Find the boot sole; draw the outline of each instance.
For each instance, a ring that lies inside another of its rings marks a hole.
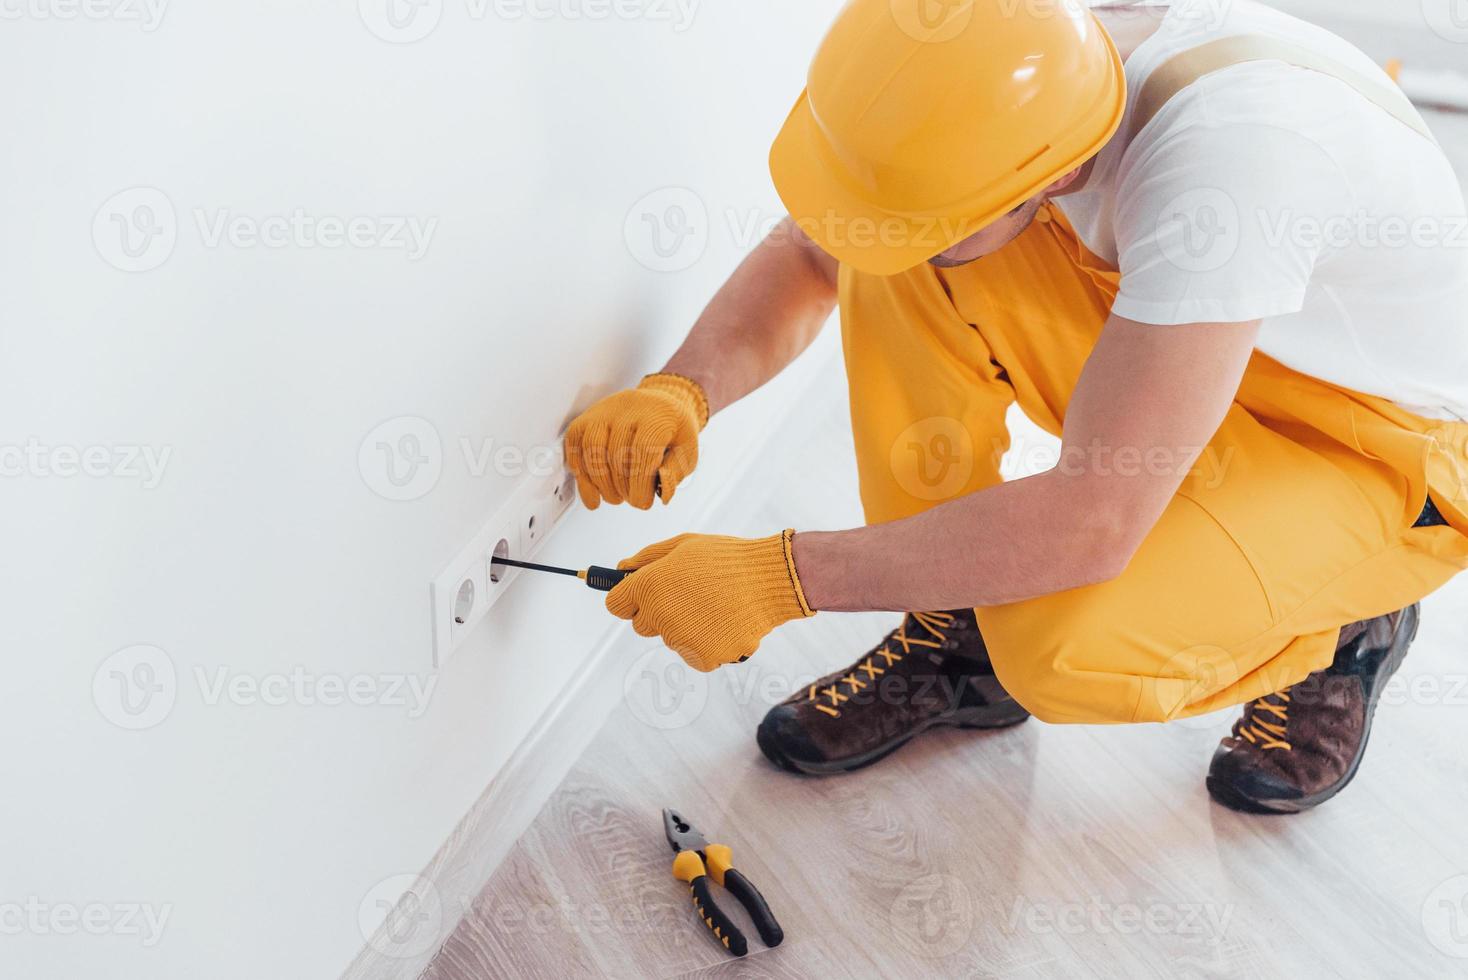
[[[1354,778],[1365,756],[1374,722],[1374,715],[1382,689],[1399,668],[1416,636],[1420,623],[1420,605],[1414,604],[1403,614],[1411,620],[1405,641],[1396,642],[1390,655],[1373,679],[1368,691],[1365,724],[1361,745],[1343,779],[1325,790],[1297,799],[1275,800],[1256,800],[1243,795],[1229,785],[1215,780],[1211,774],[1204,779],[1208,791],[1215,801],[1232,810],[1255,815],[1288,815],[1311,809],[1329,800],[1342,791]]]
[[[976,730],[989,730],[1013,727],[1030,718],[1030,713],[1016,702],[1011,702],[1004,712],[991,712],[992,706],[959,710],[950,715],[940,716],[899,737],[860,755],[821,762],[793,759],[780,750],[762,723],[757,730],[756,740],[763,754],[773,763],[785,771],[801,775],[833,775],[862,769],[882,760],[919,735],[932,729],[945,727]]]

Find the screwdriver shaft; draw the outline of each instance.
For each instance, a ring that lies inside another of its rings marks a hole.
[[[504,565],[577,577],[582,577],[583,573],[576,570],[561,567],[539,564],[494,556],[491,561],[492,565]]]

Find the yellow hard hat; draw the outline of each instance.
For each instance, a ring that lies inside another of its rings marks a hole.
[[[1127,99],[1122,60],[1108,34],[1079,0],[852,0],[843,9],[815,55],[804,90],[771,148],[770,164],[775,186],[792,217],[828,254],[862,271],[886,276],[916,266],[987,226],[1096,154],[1119,128]]]

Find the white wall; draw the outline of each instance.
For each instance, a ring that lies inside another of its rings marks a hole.
[[[538,0],[551,18],[514,17],[519,0],[426,0],[438,26],[417,43],[387,44],[364,24],[384,0],[165,5],[104,0],[80,13],[66,0],[9,0],[1,6],[0,209],[0,612],[7,670],[0,688],[0,841],[0,975],[12,977],[334,977],[362,946],[358,905],[385,876],[421,869],[608,625],[595,594],[526,577],[440,675],[430,675],[426,584],[511,491],[514,478],[469,473],[458,440],[528,448],[548,444],[576,407],[655,368],[753,237],[741,224],[778,215],[764,157],[835,3],[750,2]],[[679,529],[773,412],[780,391],[764,393],[709,431],[706,468],[666,513],[578,512],[547,547],[550,559],[604,562]],[[387,247],[268,247],[208,239],[221,210],[248,223],[300,209],[314,217],[437,221],[421,258]],[[298,669],[307,677],[437,683],[421,718],[402,705],[260,704],[243,695],[210,704],[196,674],[264,680]],[[402,415],[429,419],[443,441],[442,474],[432,491],[410,502],[383,499],[359,470],[358,446],[377,424]],[[682,272],[649,271],[644,240],[624,236],[624,218],[643,195],[667,186],[691,187],[709,210],[707,250]],[[124,730],[117,700],[112,653],[139,643],[159,648],[177,673],[176,695],[154,698],[151,728]],[[155,203],[154,225],[172,230],[136,261],[157,267],[127,273],[113,214],[132,218],[138,203]],[[168,456],[157,484],[125,465],[129,446]],[[73,464],[62,447],[93,448],[90,465],[111,475],[63,475]],[[169,917],[158,941],[128,911],[135,904]]]

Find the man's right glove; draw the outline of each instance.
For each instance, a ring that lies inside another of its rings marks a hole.
[[[584,505],[594,510],[603,498],[614,505],[625,501],[640,509],[650,509],[656,491],[666,505],[680,482],[696,467],[698,451],[697,438],[709,417],[707,397],[699,383],[680,375],[660,373],[646,376],[636,388],[619,392],[596,402],[572,422],[564,438],[565,459],[575,478]]]
[[[792,551],[793,529],[761,539],[686,533],[648,546],[618,564],[619,569],[634,571],[607,593],[606,607],[613,615],[632,621],[635,631],[641,636],[659,636],[693,668],[704,673],[751,656],[769,632],[786,621],[815,615],[807,602],[796,570]]]

